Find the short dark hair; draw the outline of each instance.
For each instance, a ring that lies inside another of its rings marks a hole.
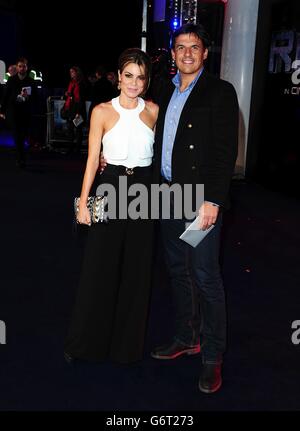
[[[206,30],[202,24],[195,24],[189,23],[183,25],[174,32],[172,36],[172,49],[175,47],[176,39],[179,36],[183,34],[195,34],[202,42],[205,49],[210,47],[211,41],[211,40],[209,35]]]
[[[95,73],[96,73],[102,76],[106,76],[106,70],[104,66],[102,65],[98,65],[96,68]]]
[[[145,72],[145,81],[144,90],[143,94],[145,94],[150,85],[151,67],[151,59],[149,55],[145,52],[139,48],[129,48],[124,51],[121,54],[118,61],[118,68],[121,74],[124,69],[129,63],[134,63],[140,66],[144,66]]]
[[[28,65],[28,61],[27,58],[23,57],[19,57],[16,62],[16,66],[18,63],[23,63],[27,65]]]

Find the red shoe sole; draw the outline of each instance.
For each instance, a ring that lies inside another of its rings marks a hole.
[[[193,349],[189,348],[186,349],[176,353],[171,356],[164,356],[152,354],[150,355],[155,359],[166,360],[170,360],[175,359],[183,355],[189,355],[187,356],[199,354],[200,352],[200,345],[199,345],[194,348]]]

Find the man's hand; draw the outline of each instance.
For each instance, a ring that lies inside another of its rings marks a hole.
[[[105,169],[107,165],[107,162],[103,155],[102,151],[100,157],[100,172],[102,173]]]
[[[19,94],[18,96],[17,94],[17,102],[20,103],[24,103],[26,100],[27,99],[23,96],[21,95],[23,94]]]
[[[5,114],[1,113],[0,114],[0,119],[1,117],[4,121],[6,118]]]
[[[211,225],[215,224],[219,213],[219,207],[212,204],[212,203],[208,202],[204,202],[201,207],[199,211],[200,220],[200,224],[199,226],[201,230],[207,230]]]

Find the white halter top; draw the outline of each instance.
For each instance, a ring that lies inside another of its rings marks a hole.
[[[132,109],[126,109],[121,106],[119,101],[119,97],[112,99],[112,107],[119,113],[120,117],[117,123],[104,136],[102,140],[103,146],[103,154],[108,164],[121,165],[131,168],[139,166],[143,167],[151,165],[153,154],[154,133],[140,118],[140,113],[145,109],[145,103],[142,98],[138,98],[138,104],[136,108]]]

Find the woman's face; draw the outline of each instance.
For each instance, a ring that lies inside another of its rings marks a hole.
[[[77,78],[77,74],[74,68],[73,70],[71,67],[70,71],[70,75],[71,79],[76,79]]]
[[[140,66],[135,63],[127,63],[121,73],[119,70],[119,83],[121,92],[125,93],[127,97],[133,98],[137,97],[144,92],[145,87],[146,83],[145,66]]]

